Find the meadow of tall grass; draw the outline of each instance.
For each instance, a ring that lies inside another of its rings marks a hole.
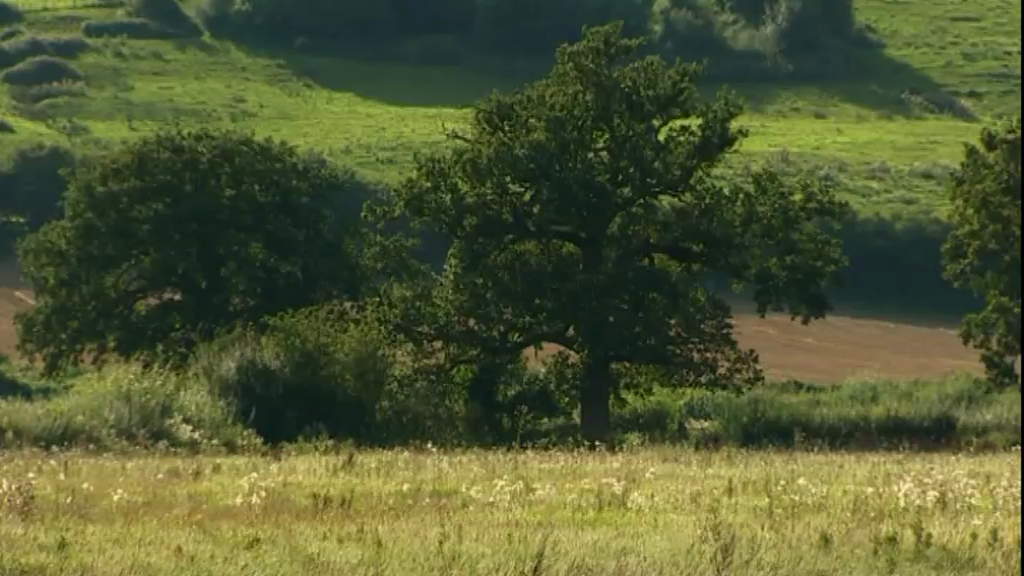
[[[1019,451],[985,455],[919,454],[852,454],[726,450],[702,451],[664,447],[617,452],[533,451],[355,450],[308,445],[265,456],[195,456],[142,452],[105,455],[28,450],[0,452],[0,574],[118,574],[177,575],[288,574],[673,575],[1011,575],[1020,573],[1021,495]]]

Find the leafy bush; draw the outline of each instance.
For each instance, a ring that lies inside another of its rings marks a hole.
[[[24,20],[24,16],[18,8],[13,4],[5,0],[0,0],[0,26],[4,26],[12,24],[18,23]]]
[[[323,435],[333,438],[361,439],[368,436],[373,426],[380,399],[390,383],[395,363],[381,335],[368,326],[349,325],[349,316],[342,308],[325,306],[274,318],[265,334],[245,328],[201,348],[193,364],[193,375],[234,407],[236,417],[252,428],[264,439],[273,443]]]
[[[240,426],[233,424],[226,408],[205,390],[170,372],[159,370],[145,370],[137,366],[119,365],[73,379],[67,385],[68,391],[43,400],[10,399],[0,400],[0,447],[93,447],[106,449],[127,446],[165,446],[197,449],[218,447],[236,449],[254,445],[255,439]]]
[[[168,30],[174,31],[185,37],[197,37],[203,34],[202,28],[192,19],[177,0],[130,0],[127,4],[127,12],[131,15],[155,23]]]
[[[477,45],[494,52],[547,55],[562,43],[578,41],[582,36],[582,27],[600,25],[619,20],[624,21],[624,35],[631,37],[646,36],[650,33],[653,5],[652,0],[592,0],[584,3],[571,0],[482,0],[477,5],[476,20],[474,31]]]
[[[12,123],[4,118],[0,117],[0,134],[12,134],[16,133],[16,129]]]
[[[74,154],[66,148],[57,145],[41,144],[34,145],[17,149],[5,166],[0,166],[0,189],[4,190],[4,194],[0,197],[0,211],[17,215],[23,219],[24,226],[17,234],[36,230],[47,222],[59,216],[60,208],[59,204],[68,185],[66,172],[76,166],[77,160]]]
[[[0,42],[5,42],[23,35],[27,32],[23,27],[19,26],[11,26],[0,31]]]
[[[86,21],[82,24],[81,31],[84,36],[92,38],[115,37],[124,37],[134,39],[176,39],[188,36],[176,30],[170,29],[146,19],[136,18]]]
[[[25,61],[0,73],[0,81],[10,85],[23,86],[32,86],[72,81],[83,81],[86,77],[70,64],[60,59],[49,56],[38,56]]]
[[[918,448],[1008,447],[1020,444],[1021,428],[1020,394],[1016,390],[997,393],[972,377],[952,377],[940,382],[893,382],[881,380],[854,381],[832,386],[818,386],[795,383],[772,384],[740,395],[719,391],[657,389],[648,395],[632,395],[615,417],[619,435],[636,434],[650,441],[686,441],[697,445],[726,444],[747,447],[778,447],[815,446],[837,449]]]
[[[44,37],[34,36],[24,36],[0,45],[0,67],[9,67],[20,63],[30,58],[41,56],[48,56],[62,58],[75,58],[90,48],[89,44],[85,39],[74,36]]]
[[[807,53],[820,48],[826,43],[849,38],[855,32],[855,21],[853,9],[853,0],[771,0],[766,2],[761,25],[771,39],[775,50],[780,53]]]

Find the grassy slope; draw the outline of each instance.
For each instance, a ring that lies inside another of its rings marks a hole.
[[[12,117],[20,134],[0,137],[0,154],[32,140],[68,141],[61,133],[70,117],[90,134],[72,138],[72,145],[92,148],[141,134],[169,122],[247,127],[325,151],[372,177],[393,181],[408,170],[414,153],[439,144],[443,126],[456,126],[465,120],[464,106],[494,89],[514,86],[506,77],[450,68],[429,68],[294,56],[285,59],[251,55],[225,42],[96,41],[97,50],[83,57],[78,65],[90,76],[88,98],[52,100],[19,117],[9,100],[0,100],[0,115]],[[751,103],[751,111],[743,120],[752,130],[738,163],[775,156],[799,168],[825,169],[839,176],[854,205],[867,212],[941,213],[943,171],[958,162],[964,142],[975,140],[981,125],[944,116],[908,117],[899,93],[910,87],[962,96],[986,120],[1020,112],[1020,3],[1009,0],[979,0],[966,6],[959,0],[858,0],[859,19],[875,28],[888,47],[882,52],[866,52],[852,59],[859,75],[843,82],[808,84],[747,84],[735,86]],[[28,25],[34,32],[76,32],[76,19],[113,14],[107,9],[32,14]]]

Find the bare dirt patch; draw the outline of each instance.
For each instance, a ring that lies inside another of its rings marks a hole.
[[[977,353],[962,345],[954,330],[943,327],[924,327],[901,323],[836,316],[804,326],[798,321],[791,321],[788,316],[772,316],[762,319],[752,314],[736,314],[737,337],[742,347],[757,350],[768,378],[776,379],[793,379],[823,383],[839,382],[850,378],[875,376],[894,379],[935,379],[954,372],[983,373]],[[554,347],[540,352],[540,357],[553,352]]]

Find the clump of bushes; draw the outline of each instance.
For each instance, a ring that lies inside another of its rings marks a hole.
[[[0,42],[5,42],[23,35],[27,32],[23,27],[17,26],[11,26],[0,31]]]
[[[817,447],[834,449],[965,448],[1007,448],[1020,444],[1021,428],[1020,393],[1016,390],[998,393],[974,377],[960,376],[937,382],[852,381],[839,385],[810,385],[793,382],[773,384],[742,394],[705,390],[679,390],[657,389],[649,395],[631,395],[626,403],[616,414],[616,427],[620,434],[638,437],[646,441],[684,442],[699,446],[724,445],[747,447]]]
[[[125,19],[103,20],[96,20],[84,22],[81,27],[81,33],[85,36],[90,38],[121,37],[146,40],[153,39],[178,39],[188,37],[184,33],[170,29],[145,19],[139,18],[127,18]]]
[[[38,56],[27,60],[0,73],[0,82],[17,86],[31,86],[67,82],[79,82],[85,80],[85,75],[63,60],[50,56]]]
[[[77,377],[67,383],[67,391],[47,399],[34,401],[21,398],[0,400],[0,448],[35,447],[91,447],[105,449],[124,447],[153,447],[160,446],[197,449],[223,448],[237,450],[257,445],[258,441],[251,433],[233,422],[225,407],[206,390],[171,372],[157,369],[147,370],[138,366],[118,365]]]
[[[43,56],[74,59],[91,47],[84,38],[72,36],[52,37],[24,36],[0,45],[0,67],[8,67],[16,65],[28,59]]]
[[[13,4],[5,0],[0,0],[0,26],[5,26],[18,23],[24,20],[24,16],[20,10]]]
[[[182,7],[177,0],[131,0],[128,4],[126,10],[131,15],[154,23],[167,30],[173,31],[184,37],[197,37],[202,36],[203,30],[189,15]]]
[[[0,188],[4,193],[0,200],[0,211],[19,216],[17,230],[8,230],[10,235],[19,236],[26,232],[35,230],[59,215],[61,199],[68,186],[67,172],[75,167],[78,162],[73,152],[61,146],[41,143],[17,149],[5,164],[0,164]]]
[[[437,441],[456,437],[457,403],[449,393],[453,392],[423,363],[415,350],[390,338],[377,323],[356,317],[345,306],[329,304],[289,313],[271,319],[265,329],[245,328],[199,348],[189,369],[189,378],[204,385],[229,407],[236,420],[253,429],[261,438],[273,443],[321,436],[371,443],[394,443],[430,437]]]
[[[67,97],[84,97],[87,93],[86,86],[80,82],[62,82],[33,86],[11,86],[10,95],[12,99],[19,103],[32,105],[56,98]]]
[[[1,117],[0,118],[0,134],[13,134],[17,132],[13,124],[9,121]]]

